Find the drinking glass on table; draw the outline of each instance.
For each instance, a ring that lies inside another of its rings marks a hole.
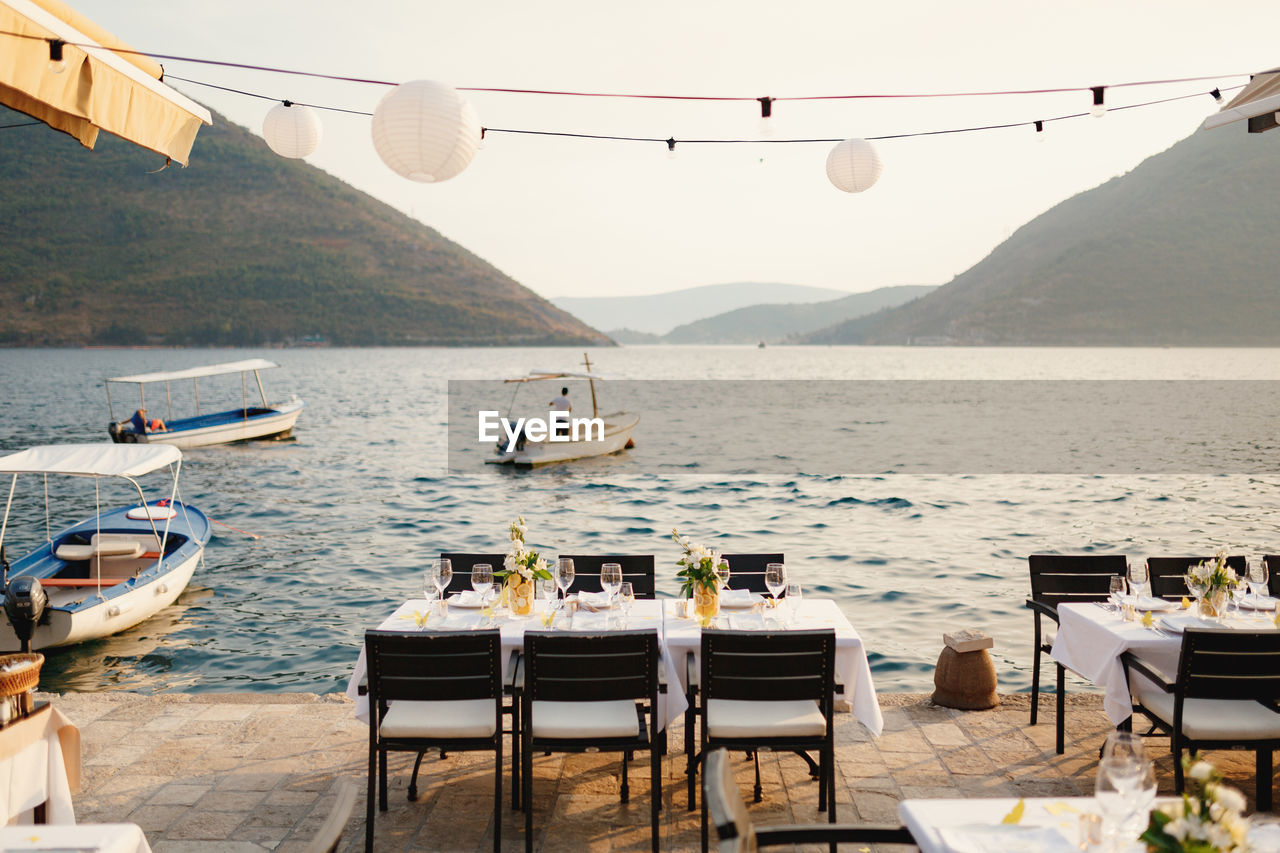
[[[1269,590],[1269,571],[1265,559],[1260,558],[1249,563],[1247,569],[1247,581],[1249,589],[1253,596],[1256,604],[1261,597],[1267,595]]]
[[[452,577],[451,562],[449,559],[439,559],[433,561],[429,574],[441,600],[444,600],[444,591],[448,586]]]
[[[1126,826],[1135,820],[1135,813],[1138,807],[1135,793],[1143,771],[1139,764],[1131,761],[1104,757],[1099,761],[1095,783],[1095,800],[1104,822],[1103,833],[1107,843],[1107,849],[1113,851],[1119,849],[1119,845],[1134,840],[1122,837]]]
[[[1127,574],[1130,592],[1137,597],[1152,595],[1148,566],[1143,562],[1128,564]]]
[[[1114,575],[1110,578],[1109,587],[1109,598],[1118,610],[1122,604],[1121,597],[1126,594],[1126,581],[1124,576],[1120,575]]]
[[[623,615],[623,624],[624,628],[628,626],[630,612],[635,601],[635,597],[632,584],[631,582],[621,582],[618,594],[618,603]]]
[[[1157,784],[1153,762],[1145,759],[1141,764],[1141,772],[1129,796],[1131,809],[1128,819],[1121,826],[1121,840],[1130,841],[1139,837],[1149,824],[1150,812],[1154,805],[1157,793]]]
[[[491,564],[481,563],[473,564],[471,575],[471,587],[479,596],[482,604],[487,602],[493,586],[493,572]]]
[[[573,559],[563,557],[558,559],[555,574],[555,582],[560,591],[561,598],[565,597],[569,588],[573,584],[575,573]]]
[[[618,594],[622,584],[622,566],[617,563],[608,562],[602,564],[600,577],[602,589],[609,596],[609,606],[612,607],[615,598]]]
[[[797,617],[802,600],[803,594],[802,585],[798,582],[787,582],[785,593],[789,615],[789,621],[794,622]]]
[[[765,573],[765,583],[774,601],[774,607],[781,594],[787,589],[787,577],[785,563],[767,563]]]

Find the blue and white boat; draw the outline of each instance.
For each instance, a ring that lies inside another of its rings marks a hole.
[[[258,439],[285,438],[290,435],[304,405],[296,396],[282,405],[268,403],[259,372],[280,366],[265,359],[251,359],[179,370],[109,378],[106,382],[110,419],[108,430],[113,443],[164,443],[183,449]],[[162,430],[139,429],[128,412],[124,420],[116,421],[111,393],[111,383],[137,384],[139,393],[139,409],[147,410],[146,386],[164,382],[167,417],[160,419],[166,427]],[[241,406],[227,410],[205,413],[200,408],[199,379],[236,373],[241,374]],[[196,415],[172,418],[172,382],[193,381]],[[248,375],[253,374],[262,405],[249,405]]]
[[[0,475],[12,475],[0,537],[0,562],[4,575],[4,612],[0,617],[0,650],[17,650],[27,639],[31,649],[61,646],[104,637],[136,625],[172,604],[185,589],[202,557],[211,533],[210,521],[200,510],[178,499],[178,483],[182,454],[175,446],[156,444],[59,445],[36,447],[0,458]],[[36,522],[43,543],[11,564],[3,556],[19,475],[37,475],[34,487],[24,492],[44,495],[45,513],[23,512],[18,515]],[[52,514],[49,475],[93,479],[98,511],[94,515],[55,532],[50,526]],[[137,480],[145,474],[167,468],[173,481],[167,498],[148,502]],[[116,491],[105,480],[124,481],[139,500],[121,508],[102,510],[102,493]],[[33,618],[25,625],[10,620],[35,598],[40,599]]]

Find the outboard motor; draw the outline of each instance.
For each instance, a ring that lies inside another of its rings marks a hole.
[[[4,597],[4,610],[15,633],[21,644],[20,652],[30,652],[30,642],[36,627],[46,610],[48,598],[39,580],[33,577],[22,576],[9,580]]]
[[[119,433],[119,424],[114,421],[110,421],[108,427],[108,431],[113,443],[121,443],[121,439]]]

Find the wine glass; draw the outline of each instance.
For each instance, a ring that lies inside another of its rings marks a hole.
[[[430,576],[441,600],[444,600],[444,591],[448,587],[452,577],[451,561],[448,559],[433,560]]]
[[[622,584],[622,571],[621,564],[608,562],[602,564],[600,578],[602,588],[608,595],[611,608],[615,597],[618,593]]]
[[[1149,822],[1150,812],[1154,804],[1157,793],[1157,782],[1153,762],[1145,759],[1141,764],[1141,772],[1131,794],[1131,812],[1128,819],[1121,826],[1122,838],[1127,839],[1136,839],[1146,829]]]
[[[1123,575],[1114,575],[1110,578],[1109,587],[1109,598],[1114,606],[1118,609],[1123,605],[1122,598],[1126,592],[1126,581]]]
[[[487,601],[493,586],[493,574],[492,565],[485,563],[478,563],[473,565],[471,575],[471,587],[479,596],[482,604]]]
[[[558,559],[555,574],[555,582],[560,591],[560,597],[563,598],[567,595],[567,591],[573,583],[575,574],[574,563],[571,558],[562,557]]]
[[[775,603],[787,587],[787,575],[785,565],[781,563],[767,563],[765,574],[765,583]]]
[[[802,585],[798,582],[788,582],[786,586],[785,595],[789,609],[790,621],[794,621],[802,601],[803,592]]]
[[[1269,570],[1265,559],[1259,559],[1248,564],[1247,573],[1247,580],[1250,591],[1255,599],[1255,603],[1263,596],[1268,594]]]
[[[1103,747],[1102,758],[1136,763],[1140,763],[1146,760],[1145,746],[1141,736],[1129,731],[1117,729],[1109,732]]]
[[[629,622],[629,614],[635,601],[635,597],[632,584],[631,582],[621,582],[618,594],[619,606],[623,615],[623,623],[625,629]]]
[[[1150,583],[1149,569],[1145,562],[1129,563],[1127,572],[1130,591],[1137,597],[1152,595]]]
[[[721,589],[728,589],[731,573],[729,563],[718,555],[714,555],[713,560],[714,572],[718,580]]]
[[[1125,825],[1132,820],[1136,805],[1133,793],[1140,777],[1140,767],[1129,760],[1105,758],[1099,761],[1095,782],[1095,800],[1104,821],[1103,832],[1109,850],[1116,850],[1118,841]]]

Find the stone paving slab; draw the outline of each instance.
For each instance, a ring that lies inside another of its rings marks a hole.
[[[134,822],[143,827],[155,853],[245,853],[302,851],[329,812],[339,779],[351,779],[361,793],[339,850],[363,850],[368,728],[354,718],[351,702],[339,694],[137,694],[112,692],[48,696],[81,730],[84,774],[75,809],[80,822]],[[1078,796],[1092,794],[1098,751],[1110,726],[1097,695],[1068,696],[1066,755],[1055,755],[1053,697],[1042,698],[1039,726],[1028,726],[1029,695],[1005,696],[997,709],[971,713],[933,706],[923,694],[881,694],[886,730],[876,739],[848,714],[840,714],[836,730],[837,816],[842,823],[897,823],[897,802],[908,797]],[[631,802],[618,802],[620,757],[590,754],[534,756],[534,849],[541,851],[642,851],[650,849],[648,757],[640,754],[630,768]],[[393,754],[389,760],[389,810],[376,818],[376,851],[491,851],[493,845],[491,753],[428,755],[420,769],[418,801],[406,799],[413,755]],[[817,785],[797,756],[765,753],[759,759],[764,802],[749,805],[753,820],[762,825],[825,822],[817,807]],[[661,847],[675,852],[699,848],[699,812],[687,810],[682,728],[676,723],[662,765]],[[1221,751],[1210,756],[1253,803],[1253,753]],[[503,850],[524,850],[524,815],[510,810],[509,750],[500,825]],[[1161,793],[1172,793],[1172,761],[1165,738],[1154,740]],[[739,785],[749,801],[755,775],[750,759],[735,758]]]

